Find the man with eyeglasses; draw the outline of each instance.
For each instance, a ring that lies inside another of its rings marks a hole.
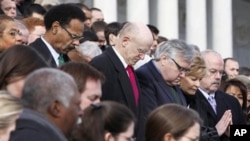
[[[85,15],[81,9],[71,4],[61,4],[56,6],[55,6],[48,11],[45,16],[44,19],[46,31],[44,35],[45,36],[43,36],[39,38],[29,45],[30,46],[40,53],[45,60],[53,67],[57,67],[62,64],[69,61],[70,60],[68,56],[67,57],[67,53],[76,47],[80,45],[79,41],[83,38],[82,34],[84,29],[84,22],[86,19]]]
[[[101,100],[109,100],[118,102],[123,104],[127,106],[134,113],[138,120],[135,129],[135,136],[138,135],[140,115],[142,106],[142,102],[140,97],[141,93],[140,92],[140,88],[138,83],[137,78],[134,72],[133,65],[140,60],[143,60],[145,54],[150,48],[153,42],[153,38],[151,32],[145,24],[136,22],[127,22],[122,28],[117,35],[115,45],[111,47],[105,49],[105,50],[101,55],[97,56],[91,60],[90,64],[102,72],[105,76],[106,80],[102,86],[102,95]],[[135,137],[140,141],[140,138],[137,136]],[[140,130],[144,130],[143,128]]]
[[[218,141],[226,141],[230,140],[230,125],[234,124],[239,125],[247,124],[244,117],[242,109],[237,99],[234,97],[219,90],[223,73],[224,68],[224,64],[223,60],[221,56],[218,52],[211,50],[206,50],[201,53],[202,57],[204,58],[207,70],[205,76],[201,79],[200,83],[200,87],[198,89],[195,94],[195,102],[189,107],[195,110],[199,113],[204,122],[204,127],[208,127],[205,129],[209,132],[213,131],[213,133],[207,135],[207,138],[212,138]]]
[[[173,39],[166,42],[161,43],[157,48],[155,54],[155,58],[142,66],[136,70],[136,74],[138,77],[139,81],[142,91],[141,97],[143,102],[143,115],[144,119],[143,120],[147,117],[150,112],[159,106],[164,104],[171,103],[175,103],[186,106],[187,103],[183,94],[178,86],[181,78],[185,76],[185,73],[189,71],[190,64],[195,54],[194,48],[188,45],[184,41]]]

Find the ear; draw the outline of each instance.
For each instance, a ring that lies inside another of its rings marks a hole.
[[[114,138],[110,132],[106,132],[108,133],[105,133],[104,138],[105,141],[114,141]]]
[[[164,136],[164,141],[174,141],[173,137],[172,137],[171,133],[166,133]]]
[[[60,102],[56,100],[56,101],[53,102],[49,107],[48,111],[51,116],[57,118],[61,117],[61,113],[63,110],[63,106]]]
[[[126,37],[126,36],[122,38],[122,46],[125,47],[128,45],[129,37]]]
[[[160,61],[162,66],[166,65],[166,62],[168,59],[167,55],[163,55],[160,57]]]
[[[114,46],[115,45],[116,37],[114,34],[109,34],[109,38],[111,46]]]
[[[60,26],[61,26],[59,22],[57,21],[56,21],[52,23],[51,30],[54,35],[58,32]]]

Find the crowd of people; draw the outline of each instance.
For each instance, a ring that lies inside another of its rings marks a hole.
[[[0,0],[0,133],[0,141],[7,141],[151,141],[230,141],[230,125],[245,125],[250,124],[250,67],[240,66],[237,60],[231,57],[223,59],[220,53],[213,50],[200,50],[198,46],[191,44],[179,39],[170,39],[160,35],[160,31],[156,26],[144,23],[126,21],[122,23],[115,21],[109,23],[105,22],[105,16],[100,9],[95,7],[91,8],[81,3],[71,3],[46,6],[30,1]]]

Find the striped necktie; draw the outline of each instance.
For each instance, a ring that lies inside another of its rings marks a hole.
[[[216,101],[213,95],[209,95],[208,100],[208,101],[212,107],[215,113],[217,113],[216,109],[217,103],[216,105]]]

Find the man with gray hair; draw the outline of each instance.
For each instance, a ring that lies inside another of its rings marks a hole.
[[[161,43],[157,48],[155,54],[155,58],[142,66],[136,70],[136,74],[139,80],[139,83],[141,87],[142,93],[141,97],[143,105],[143,119],[141,119],[142,123],[146,119],[147,115],[158,106],[169,103],[175,103],[180,104],[186,106],[187,104],[184,96],[180,89],[177,85],[179,84],[181,78],[185,77],[185,73],[189,71],[190,65],[192,60],[195,55],[195,51],[194,48],[188,45],[184,41],[173,39],[166,42]]]
[[[24,85],[23,91],[23,95],[22,99],[25,107],[24,111],[20,117],[17,121],[17,125],[16,129],[11,136],[11,141],[34,141],[32,140],[41,141],[67,141],[66,137],[68,137],[76,123],[79,114],[80,108],[79,109],[80,100],[79,95],[76,84],[73,78],[68,74],[62,71],[56,69],[50,68],[42,68],[31,73],[27,78]]]

